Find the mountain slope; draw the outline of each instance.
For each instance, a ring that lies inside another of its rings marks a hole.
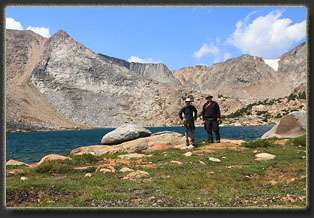
[[[298,46],[277,59],[271,61],[278,63],[278,70],[269,64],[269,60],[249,55],[243,55],[237,58],[230,59],[222,63],[218,63],[211,66],[199,66],[183,68],[176,71],[172,71],[173,75],[180,80],[182,84],[205,92],[209,92],[215,95],[223,95],[238,98],[245,103],[249,103],[268,98],[270,99],[283,97],[289,95],[296,86],[306,82],[306,60],[305,43],[303,43]]]
[[[6,30],[6,73],[7,77],[6,84],[6,121],[8,130],[20,128],[23,129],[54,129],[59,127],[72,128],[76,126],[85,127],[85,126],[72,122],[68,119],[55,111],[55,110],[37,90],[33,85],[28,82],[33,69],[38,62],[45,46],[47,39],[36,34],[31,31],[26,31]]]
[[[73,39],[63,31],[59,31],[47,41],[43,54],[39,62],[33,70],[30,80],[35,87],[43,94],[49,103],[61,114],[67,117],[74,122],[96,127],[116,127],[127,121],[131,121],[138,124],[145,125],[164,125],[172,120],[166,119],[164,113],[168,111],[177,111],[182,103],[182,97],[184,94],[184,90],[166,83],[158,82],[158,77],[153,75],[154,71],[150,68],[142,74],[129,69],[114,60],[95,53]]]

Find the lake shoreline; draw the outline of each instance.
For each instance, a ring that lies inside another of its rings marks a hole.
[[[75,148],[92,145],[100,145],[102,137],[113,129],[106,128],[108,129],[91,129],[79,131],[75,130],[40,132],[36,132],[6,133],[6,160],[13,159],[29,163],[39,161],[41,157],[50,154],[56,154],[65,155]],[[226,126],[220,128],[220,132],[221,138],[251,140],[261,137],[264,133],[270,130],[273,126],[254,126],[232,127],[224,127]],[[180,134],[184,135],[184,129],[181,125],[180,127],[147,127],[152,133],[167,131],[180,133]],[[207,138],[207,133],[203,127],[196,127],[195,136],[195,140]]]
[[[114,129],[118,127],[106,127],[102,128],[94,127],[96,128],[90,127],[92,128],[78,128],[54,129],[43,129],[45,130],[37,129],[33,129],[29,130],[21,129],[7,130],[6,128],[6,133],[21,133],[38,132],[47,132],[66,131],[74,131],[91,130],[95,130],[110,129]],[[265,124],[263,125],[219,125],[219,127],[251,127],[268,126],[274,126]],[[180,127],[184,128],[182,123],[182,125],[172,126],[155,126],[143,127],[146,128],[160,128],[177,127],[181,128]],[[195,127],[205,127],[202,125],[195,125]]]

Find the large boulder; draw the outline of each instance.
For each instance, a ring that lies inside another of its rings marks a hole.
[[[306,112],[300,111],[295,111],[283,117],[272,129],[267,132],[261,137],[262,139],[274,137],[283,138],[294,138],[306,134]]]
[[[71,158],[56,154],[50,154],[48,155],[47,155],[40,160],[41,161],[37,163],[37,166],[42,164],[43,163],[47,161],[58,160],[64,160],[68,159],[71,160]]]
[[[142,127],[137,126],[137,125],[125,123],[119,127],[103,136],[102,141],[101,139],[101,144],[106,145],[112,145],[117,144],[128,141],[138,138],[142,136],[144,137],[148,136],[152,134],[151,131],[148,130]]]
[[[152,135],[144,138],[140,138],[130,141],[125,142],[117,145],[95,145],[80,147],[75,149],[70,152],[70,155],[74,155],[91,154],[95,155],[98,154],[111,154],[119,152],[126,152],[130,153],[141,150],[145,150],[157,144],[161,144],[170,146],[174,147],[178,145],[181,145],[185,143],[185,136],[179,133],[167,131],[159,132]]]

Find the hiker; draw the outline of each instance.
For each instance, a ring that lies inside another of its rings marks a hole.
[[[194,120],[196,120],[197,116],[197,112],[196,108],[192,105],[191,104],[191,100],[190,98],[186,98],[185,103],[186,105],[181,108],[179,112],[179,115],[180,119],[184,121],[185,134],[186,138],[186,146],[189,146],[188,132],[191,131],[191,137],[192,141],[191,141],[193,146],[196,146],[194,139],[194,135],[195,129]],[[182,113],[184,113],[184,117],[183,119]],[[194,115],[193,117],[193,113],[194,111]]]
[[[213,138],[212,131],[214,131],[216,138],[216,142],[219,143],[220,143],[219,123],[221,122],[220,120],[221,112],[220,114],[220,109],[218,103],[212,100],[213,96],[209,95],[206,97],[206,101],[208,101],[203,105],[203,109],[201,114],[202,116],[204,127],[208,134],[208,139],[209,143],[213,143]]]

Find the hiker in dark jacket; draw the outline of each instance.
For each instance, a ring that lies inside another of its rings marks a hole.
[[[209,143],[213,143],[213,137],[212,132],[213,130],[216,136],[216,142],[219,143],[220,143],[220,136],[219,129],[220,115],[221,117],[220,109],[218,103],[212,100],[213,96],[210,95],[206,97],[207,102],[203,105],[202,113],[201,114],[203,119],[203,123],[206,125],[204,127],[208,134],[208,139]]]
[[[197,112],[196,108],[192,105],[191,104],[191,99],[189,98],[188,97],[185,101],[185,106],[180,109],[179,114],[180,119],[184,121],[185,134],[186,138],[186,143],[187,147],[189,145],[188,132],[191,131],[192,145],[195,146],[194,135],[195,129],[194,120],[196,120],[197,116]],[[184,114],[184,118],[183,119],[182,113]],[[194,112],[194,116],[193,114]]]

